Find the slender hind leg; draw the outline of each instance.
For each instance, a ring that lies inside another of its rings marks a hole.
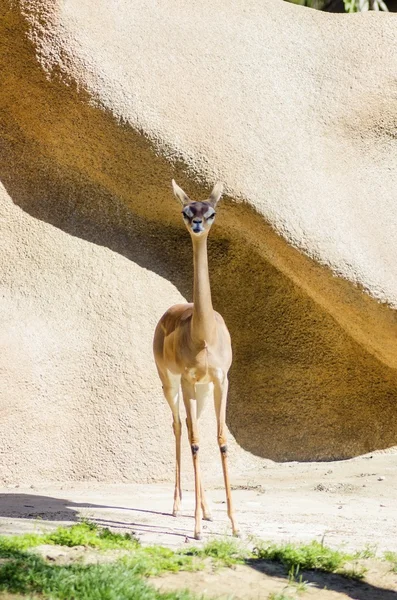
[[[180,471],[181,459],[181,422],[178,414],[178,420],[174,420],[173,424],[173,428],[175,436],[176,446],[176,459],[175,482],[174,498],[173,511],[173,516],[177,517],[181,507],[182,496],[181,485],[181,475]]]
[[[179,397],[180,377],[174,377],[172,378],[168,377],[163,379],[163,393],[172,411],[173,417],[173,429],[175,437],[176,451],[175,487],[174,493],[173,516],[177,516],[180,510],[182,497],[181,486],[181,475],[180,471],[181,463],[181,423],[179,413]]]
[[[201,501],[201,484],[199,458],[199,439],[197,423],[196,404],[194,386],[182,379],[182,391],[187,417],[187,425],[192,455],[194,471],[195,487],[195,526],[194,535],[195,539],[200,540],[202,536],[202,526],[201,522],[202,516]]]
[[[233,534],[237,536],[239,535],[233,507],[227,461],[227,445],[225,420],[226,414],[226,409],[228,386],[228,380],[226,376],[223,382],[219,381],[215,382],[214,387],[214,399],[217,422],[218,443],[220,449],[226,494],[227,502],[227,512],[231,521]]]
[[[213,520],[210,509],[209,508],[206,499],[204,489],[202,482],[201,482],[200,486],[201,502],[201,506],[203,514],[203,519],[208,521],[212,521]]]
[[[205,407],[207,401],[209,397],[212,397],[213,390],[212,389],[212,384],[195,384],[195,392],[197,411],[197,421],[199,422],[200,417]],[[208,506],[205,495],[204,487],[201,479],[200,493],[201,495],[201,505],[203,513],[203,519],[208,521],[212,521],[211,511]]]
[[[203,515],[203,519],[209,521],[213,521],[212,516],[206,500],[204,488],[201,478],[201,473],[200,475],[200,498],[202,511]],[[189,442],[190,444],[190,435],[189,428],[188,419],[186,419],[186,424],[188,432]]]

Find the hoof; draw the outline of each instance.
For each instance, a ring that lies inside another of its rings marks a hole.
[[[200,533],[196,533],[195,532],[194,537],[197,540],[201,540],[202,538],[202,534]]]
[[[209,515],[204,515],[203,518],[204,520],[209,521],[213,521],[213,518],[211,514],[207,514]]]
[[[233,536],[235,537],[239,537],[237,538],[241,537],[239,530],[235,530],[234,532],[233,530]]]
[[[180,513],[179,511],[175,510],[172,512],[172,516],[174,517],[178,517]]]

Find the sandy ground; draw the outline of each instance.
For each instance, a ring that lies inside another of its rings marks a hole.
[[[233,478],[234,499],[243,541],[249,541],[253,536],[272,541],[297,541],[324,540],[327,545],[355,549],[372,546],[380,556],[385,549],[397,552],[397,453],[378,453],[344,461],[329,463],[266,463],[262,469]],[[122,532],[134,530],[143,544],[156,543],[176,548],[188,544],[199,544],[193,538],[193,491],[191,486],[185,486],[182,514],[177,518],[171,516],[173,489],[172,484],[142,485],[112,485],[89,482],[51,485],[9,486],[0,489],[0,534],[47,530],[61,523],[72,523],[83,517]],[[222,570],[218,573],[203,573],[168,575],[158,580],[157,585],[165,589],[188,586],[202,593],[223,598],[267,598],[270,592],[284,590],[287,583],[283,569],[265,564],[259,567],[240,566],[233,570]],[[339,598],[356,598],[360,600],[397,600],[397,575],[390,574],[387,565],[374,567],[370,560],[365,584],[349,583],[339,576],[304,574],[304,578],[314,584],[303,596],[328,599]],[[222,481],[213,481],[206,489],[213,516],[213,522],[204,522],[204,542],[211,537],[230,535]],[[329,588],[326,592],[319,590],[318,586]]]

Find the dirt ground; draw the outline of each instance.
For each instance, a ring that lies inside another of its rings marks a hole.
[[[371,454],[346,461],[323,463],[291,463],[279,464],[266,461],[261,469],[233,476],[234,498],[243,543],[252,543],[252,536],[271,541],[322,541],[329,546],[357,550],[370,546],[380,557],[385,550],[397,551],[397,452]],[[189,544],[200,544],[212,537],[230,535],[222,481],[212,481],[207,487],[207,496],[212,509],[213,522],[204,522],[203,542],[193,540],[193,492],[191,484],[184,486],[183,509],[178,519],[171,516],[173,485],[168,483],[152,485],[105,484],[90,482],[51,485],[7,486],[0,488],[0,534],[41,531],[84,518],[121,532],[135,532],[143,544],[156,543],[175,548]],[[281,567],[267,563],[257,564],[216,571],[171,574],[155,579],[155,584],[165,590],[188,587],[196,592],[215,597],[241,599],[267,599],[270,593],[283,591],[294,599],[297,591],[288,586],[288,576]],[[303,573],[303,579],[312,584],[298,597],[325,600],[348,598],[360,600],[397,600],[397,575],[391,573],[389,563],[371,560],[364,561],[368,571],[364,582],[356,583],[336,575]]]

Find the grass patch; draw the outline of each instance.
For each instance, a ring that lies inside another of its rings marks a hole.
[[[140,547],[128,555],[119,560],[120,563],[133,570],[138,575],[147,577],[159,575],[165,572],[192,571],[196,571],[204,568],[204,563],[201,556],[185,551],[176,552],[170,549],[159,546],[151,546],[149,547]]]
[[[130,534],[121,535],[87,522],[83,522],[69,527],[59,527],[54,532],[41,534],[26,534],[18,536],[0,536],[0,558],[5,559],[0,565],[0,591],[27,596],[40,595],[40,597],[63,600],[147,600],[191,600],[197,597],[186,591],[166,594],[159,592],[145,581],[142,577],[157,575],[166,571],[195,570],[202,568],[204,563],[199,557],[183,552],[176,552],[159,546],[141,547],[138,541]],[[38,555],[27,550],[45,544],[50,544],[71,547],[80,546],[89,547],[99,551],[126,550],[129,554],[110,564],[97,564],[89,565],[75,564],[64,566],[50,564]]]
[[[198,598],[189,592],[161,593],[147,583],[144,578],[170,572],[199,570],[209,564],[216,567],[233,565],[251,560],[270,560],[283,564],[289,573],[288,586],[284,591],[269,596],[269,600],[290,600],[289,593],[298,594],[307,591],[308,585],[299,573],[304,570],[317,570],[335,573],[357,580],[362,580],[367,570],[356,560],[375,556],[373,549],[367,547],[362,551],[351,555],[339,550],[333,550],[316,541],[306,544],[275,544],[257,541],[253,552],[249,551],[237,540],[228,538],[212,539],[203,547],[192,546],[176,552],[160,546],[142,547],[132,534],[117,534],[87,521],[68,527],[60,527],[53,532],[40,534],[26,534],[12,537],[0,536],[0,558],[6,560],[0,561],[0,591],[53,600],[154,600],[192,600]],[[98,564],[86,565],[79,563],[68,565],[51,564],[38,555],[27,550],[43,544],[51,544],[70,547],[81,546],[92,548],[96,551],[124,550],[122,557],[109,564]],[[397,553],[388,552],[384,557],[392,563],[393,571],[397,573]]]
[[[376,558],[377,549],[377,545],[373,545],[367,544],[364,548],[363,550],[355,552],[354,554],[354,558],[357,559],[372,559]]]
[[[259,542],[254,549],[253,553],[256,558],[264,560],[277,561],[284,565],[289,570],[289,585],[299,585],[300,591],[304,591],[307,582],[302,581],[302,576],[298,581],[297,576],[301,570],[316,570],[325,572],[336,573],[352,580],[360,581],[364,579],[368,569],[357,561],[376,557],[376,548],[372,546],[366,546],[363,550],[350,554],[339,550],[335,550],[325,546],[321,542],[314,541],[309,544],[286,544],[278,545],[270,543]],[[397,553],[386,552],[383,557],[392,563],[392,570],[397,574]]]
[[[59,545],[70,547],[81,546],[91,547],[100,550],[122,549],[133,550],[139,546],[139,542],[130,533],[122,534],[114,533],[106,528],[101,528],[94,524],[87,522],[82,522],[69,527],[59,527],[53,532],[41,534],[35,533],[30,533],[17,536],[0,536],[0,557],[12,557],[16,552],[44,544]]]
[[[217,566],[225,566],[229,567],[236,564],[242,564],[248,558],[252,558],[252,553],[250,552],[234,539],[212,539],[203,547],[191,547],[182,552],[188,555],[193,555],[202,558],[211,558]]]
[[[299,574],[299,568],[291,568],[288,575],[288,585],[293,588],[298,594],[302,594],[308,590],[310,584],[306,581],[303,580],[303,576]]]
[[[368,569],[361,565],[354,565],[351,567],[347,568],[343,568],[337,572],[339,574],[347,578],[354,580],[359,581],[363,580],[368,570]]]
[[[137,573],[134,567],[119,563],[107,564],[58,566],[48,564],[39,556],[21,551],[19,557],[15,557],[0,565],[0,590],[23,595],[39,595],[45,598],[61,600],[122,600],[192,600],[196,597],[187,591],[171,593],[161,593],[151,586],[141,577]]]
[[[165,594],[159,592],[145,581],[144,577],[158,575],[165,572],[176,572],[180,570],[197,570],[204,567],[205,548],[198,554],[186,551],[176,552],[160,546],[142,547],[131,534],[121,535],[87,522],[83,522],[69,527],[59,527],[54,532],[41,534],[26,534],[18,536],[0,536],[0,558],[5,559],[0,565],[0,591],[28,596],[37,595],[44,598],[64,600],[149,600],[191,600],[198,597],[186,591]],[[110,564],[98,564],[86,565],[80,564],[64,565],[50,564],[38,555],[28,550],[44,544],[50,544],[71,547],[80,546],[89,547],[99,551],[118,550],[125,550],[129,553]],[[213,547],[209,554],[217,552]],[[219,548],[219,561],[221,553]]]
[[[397,573],[397,554],[396,552],[392,552],[388,551],[384,553],[384,559],[391,563],[391,568],[392,572]]]
[[[295,600],[292,597],[283,591],[278,593],[274,592],[272,593],[268,596],[268,600]]]
[[[82,545],[104,550],[117,549],[124,549],[131,550],[139,546],[138,540],[130,533],[121,534],[113,532],[107,528],[102,528],[90,522],[83,522],[72,526],[70,528],[60,527],[52,533],[45,535],[45,543],[61,545],[71,547]]]
[[[319,570],[327,572],[335,572],[343,567],[346,562],[352,560],[352,556],[338,550],[334,550],[323,545],[316,541],[306,545],[287,544],[279,545],[268,543],[263,543],[259,544],[255,547],[253,552],[255,557],[264,560],[268,560],[280,562],[289,570],[293,569],[296,571],[309,570]]]
[[[230,566],[237,563],[242,563],[251,554],[233,539],[210,540],[204,547],[192,547],[176,552],[160,546],[142,547],[133,536],[116,534],[88,522],[84,522],[68,527],[59,527],[54,532],[41,534],[26,534],[18,536],[0,536],[0,558],[6,559],[0,566],[0,591],[18,594],[63,600],[146,600],[191,600],[197,597],[186,591],[166,594],[158,592],[145,581],[144,577],[154,576],[165,572],[192,571],[204,568],[206,558],[217,566]],[[98,551],[120,549],[129,551],[126,555],[111,564],[101,564],[85,565],[81,564],[63,565],[51,564],[38,555],[27,550],[45,544],[50,544],[70,547],[79,546],[90,547]]]
[[[28,557],[27,550],[45,544],[73,547],[80,546],[89,547],[99,551],[116,550],[128,550],[128,554],[119,559],[120,564],[140,576],[154,576],[166,572],[176,572],[180,570],[198,570],[204,567],[202,559],[206,555],[203,548],[197,553],[186,551],[175,552],[170,549],[159,546],[142,547],[132,535],[114,533],[106,528],[101,528],[93,524],[84,522],[68,527],[60,527],[48,534],[26,534],[18,536],[0,536],[0,558],[15,558]]]

